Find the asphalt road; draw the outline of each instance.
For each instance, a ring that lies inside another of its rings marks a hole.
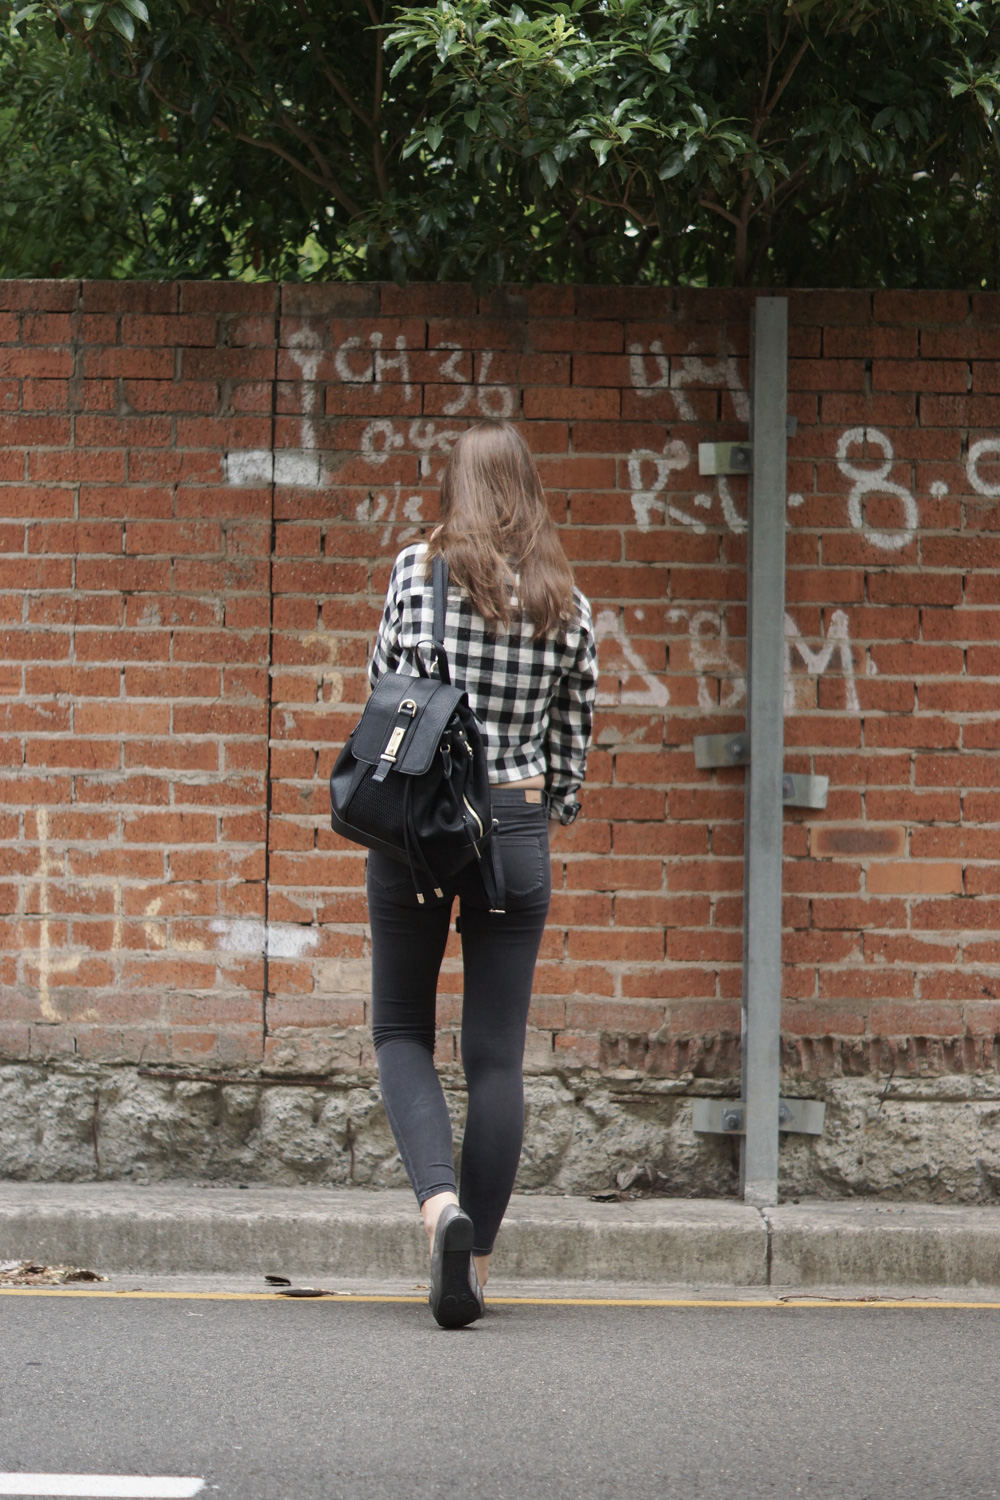
[[[1000,1430],[995,1411],[1000,1361],[1000,1310],[780,1308],[495,1307],[481,1324],[459,1333],[438,1330],[421,1304],[314,1301],[139,1300],[0,1296],[0,1470],[202,1476],[208,1496],[226,1500],[437,1500],[732,1500],[800,1496],[821,1500],[983,1500],[1000,1495]]]

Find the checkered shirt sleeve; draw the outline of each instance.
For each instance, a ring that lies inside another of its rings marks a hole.
[[[453,682],[465,690],[483,729],[491,782],[504,783],[544,773],[550,798],[550,814],[557,818],[583,782],[591,736],[597,681],[597,653],[589,601],[575,588],[576,620],[556,636],[536,639],[529,622],[515,620],[509,630],[492,634],[463,591],[450,585],[444,640]],[[417,655],[421,651],[426,667],[432,669],[433,587],[426,575],[426,543],[405,547],[394,563],[368,673],[373,686],[386,671],[418,676]]]

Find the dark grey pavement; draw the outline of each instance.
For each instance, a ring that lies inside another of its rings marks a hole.
[[[502,1305],[469,1331],[442,1333],[419,1302],[137,1300],[92,1296],[0,1295],[0,1470],[200,1475],[218,1500],[565,1500],[732,1500],[802,1496],[817,1500],[983,1500],[1000,1495],[1000,1430],[994,1410],[1000,1363],[1000,1306],[975,1310],[799,1307],[680,1308]]]

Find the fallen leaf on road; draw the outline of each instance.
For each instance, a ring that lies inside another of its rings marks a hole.
[[[289,1287],[276,1289],[276,1295],[286,1297],[304,1297],[308,1298],[325,1297],[333,1297],[347,1295],[336,1291],[312,1288],[297,1288]]]
[[[90,1270],[67,1265],[48,1265],[30,1260],[0,1260],[0,1286],[62,1285],[77,1282],[106,1282],[108,1277]]]

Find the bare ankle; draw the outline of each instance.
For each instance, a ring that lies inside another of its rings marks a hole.
[[[456,1193],[452,1191],[443,1191],[433,1195],[421,1204],[421,1213],[423,1221],[429,1240],[433,1243],[434,1235],[437,1221],[444,1207],[448,1204],[458,1204],[458,1198]]]

